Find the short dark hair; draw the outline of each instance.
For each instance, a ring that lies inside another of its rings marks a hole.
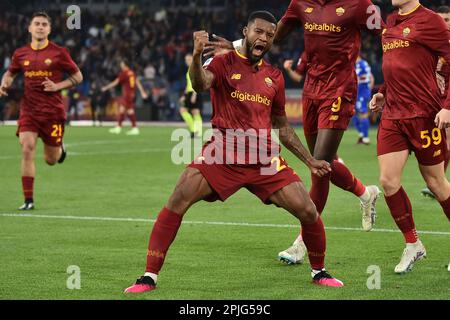
[[[52,21],[51,22],[51,17],[44,11],[40,11],[38,12],[34,12],[31,18],[30,22],[30,24],[32,20],[36,17],[42,17],[46,18],[49,22],[50,25]]]
[[[437,9],[437,13],[446,14],[450,13],[450,7],[448,6],[443,5],[445,6],[441,6]]]
[[[277,25],[277,20],[273,14],[267,11],[255,11],[251,13],[248,19],[248,25],[255,21],[254,20],[259,18],[274,24]]]

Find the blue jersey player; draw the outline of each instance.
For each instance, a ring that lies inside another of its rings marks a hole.
[[[371,68],[367,61],[363,60],[359,55],[356,64],[356,72],[358,80],[357,98],[355,106],[356,110],[356,114],[353,118],[353,123],[359,134],[358,144],[366,144],[366,145],[370,143],[369,136],[369,129],[370,125],[368,109],[368,105],[371,98],[371,92],[373,85],[373,76],[371,72]]]

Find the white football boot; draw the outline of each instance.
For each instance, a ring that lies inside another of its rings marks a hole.
[[[113,134],[120,134],[122,130],[122,128],[118,126],[115,127],[110,129],[109,132]]]
[[[370,193],[370,199],[366,202],[361,201],[360,206],[362,214],[362,227],[364,231],[370,231],[373,227],[375,223],[376,217],[376,201],[381,193],[380,189],[376,185],[366,186],[366,190]]]
[[[278,260],[285,263],[290,265],[295,264],[299,264],[303,263],[305,256],[307,252],[307,249],[303,241],[304,240],[299,240],[297,239],[293,244],[292,246],[287,249],[278,253]]]
[[[407,244],[404,250],[399,264],[394,269],[395,273],[402,274],[411,271],[413,266],[416,261],[426,258],[426,250],[421,241],[417,240],[414,244]]]
[[[139,133],[140,133],[138,128],[137,127],[133,127],[131,130],[127,131],[126,135],[139,135]]]

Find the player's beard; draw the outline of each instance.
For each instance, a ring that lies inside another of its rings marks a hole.
[[[262,52],[261,56],[257,56],[253,55],[252,50],[253,52],[254,45],[247,40],[246,41],[246,53],[245,53],[251,64],[255,64],[259,62],[264,56],[267,52],[268,51],[267,48]]]

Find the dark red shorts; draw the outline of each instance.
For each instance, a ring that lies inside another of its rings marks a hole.
[[[16,133],[17,137],[22,132],[33,132],[38,133],[38,135],[43,141],[47,145],[56,147],[61,146],[64,134],[65,127],[65,123],[64,119],[53,120],[48,118],[39,118],[33,117],[29,115],[22,115],[21,113],[18,123],[18,127]]]
[[[445,132],[436,127],[433,119],[425,118],[412,118],[414,119],[391,120],[382,119],[378,128],[377,143],[377,152],[378,156],[389,153],[405,150],[413,151],[418,161],[422,165],[436,165],[444,161],[447,153],[446,140]]]
[[[119,103],[125,107],[127,109],[134,109],[135,107],[135,97],[133,96],[121,96],[119,99]]]
[[[244,166],[221,164],[207,164],[203,162],[199,163],[193,162],[187,167],[195,168],[199,170],[215,192],[215,196],[204,200],[211,201],[219,200],[224,201],[240,189],[244,187],[261,199],[263,203],[270,204],[269,197],[277,191],[294,182],[301,181],[297,174],[291,169],[283,158],[279,157],[274,157],[272,161],[274,169],[271,174],[262,174],[262,167],[257,165],[251,166]]]
[[[303,115],[303,119],[304,135],[315,135],[318,133],[318,129],[334,129],[347,130],[349,123],[355,112],[354,104],[343,98],[323,100],[310,99],[305,97],[302,99]]]

